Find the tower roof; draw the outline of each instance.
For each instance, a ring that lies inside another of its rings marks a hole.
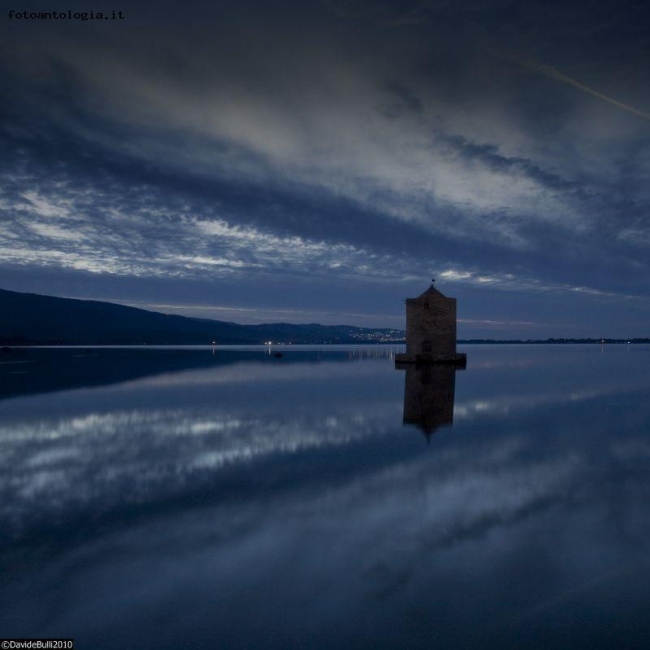
[[[437,289],[432,284],[421,294],[415,298],[406,298],[407,303],[415,304],[442,303],[449,304],[449,301],[455,301],[455,298],[449,298],[443,294]]]
[[[439,298],[447,299],[447,297],[434,287],[432,283],[421,295],[417,296],[416,300],[434,299]]]

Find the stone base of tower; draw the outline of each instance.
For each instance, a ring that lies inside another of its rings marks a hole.
[[[464,353],[457,353],[445,355],[437,355],[407,354],[395,354],[395,363],[396,367],[407,364],[428,365],[451,365],[464,368],[466,367],[467,355]]]

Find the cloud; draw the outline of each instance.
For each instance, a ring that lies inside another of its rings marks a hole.
[[[486,53],[487,34],[506,49],[516,50],[515,25],[534,53],[556,45],[559,58],[582,50],[564,38],[574,29],[580,12],[573,7],[561,8],[562,28],[553,32],[551,10],[526,8],[504,22],[500,3],[421,3],[348,6],[337,2],[304,7],[290,15],[266,6],[224,7],[217,21],[206,7],[206,29],[194,20],[172,27],[164,21],[136,34],[128,30],[57,31],[47,40],[28,34],[1,44],[0,83],[13,89],[2,111],[4,128],[0,140],[7,155],[0,170],[4,177],[2,240],[6,267],[68,269],[123,278],[174,278],[197,282],[271,276],[300,286],[310,278],[340,295],[340,282],[399,287],[434,273],[454,286],[507,292],[556,293],[602,297],[647,295],[639,276],[649,269],[643,246],[648,237],[647,124],[621,111],[603,111],[583,93],[560,93],[523,72],[534,58],[509,67]],[[609,33],[622,19],[602,13],[601,33]],[[584,50],[582,66],[594,50],[583,35],[573,36]],[[632,76],[642,65],[634,60],[627,69]],[[510,320],[488,312],[483,320]],[[532,28],[539,13],[539,34]]]
[[[48,187],[33,177],[31,185],[38,188],[25,193],[23,203],[5,207],[0,225],[0,244],[5,262],[42,266],[59,265],[88,271],[137,277],[164,276],[193,278],[208,273],[213,277],[235,273],[307,274],[312,277],[324,276],[365,277],[370,280],[399,281],[414,277],[405,263],[397,258],[350,244],[323,241],[309,237],[274,234],[272,229],[234,223],[230,214],[220,216],[221,210],[200,201],[187,202],[175,201],[165,192],[152,187],[126,185],[114,181],[100,189],[94,184],[74,183],[71,178]],[[123,205],[125,195],[132,195],[127,205]]]
[[[264,185],[272,184],[343,197],[362,207],[440,234],[450,227],[449,218],[442,224],[430,217],[432,208],[439,213],[449,208],[458,212],[453,222],[466,236],[491,237],[492,228],[476,215],[487,213],[507,215],[495,229],[505,245],[526,246],[526,237],[518,226],[521,220],[554,218],[565,228],[577,219],[574,207],[551,184],[552,174],[532,173],[534,164],[498,165],[497,146],[490,157],[485,146],[475,146],[463,136],[451,133],[449,138],[422,135],[436,126],[433,113],[441,104],[417,95],[406,83],[384,78],[400,74],[386,55],[376,54],[378,68],[355,62],[353,47],[345,42],[339,51],[319,39],[315,46],[305,46],[301,39],[301,58],[297,61],[275,43],[270,58],[258,55],[270,36],[261,34],[252,53],[243,52],[231,42],[212,44],[200,40],[192,59],[187,54],[188,43],[179,36],[169,39],[167,57],[178,61],[176,66],[161,69],[157,52],[148,42],[126,43],[116,53],[114,43],[103,43],[82,52],[77,45],[41,53],[41,57],[65,68],[78,80],[76,93],[82,105],[91,103],[108,119],[138,132],[135,137],[109,142],[109,146],[159,165],[162,161],[177,172],[181,167],[205,177],[217,176]],[[397,95],[404,111],[399,120],[386,119],[378,108]],[[168,141],[166,135],[171,129],[193,145],[186,153],[176,140]],[[462,157],[448,145],[455,139],[466,143]],[[65,125],[84,135],[82,125]],[[454,107],[441,105],[447,113]]]

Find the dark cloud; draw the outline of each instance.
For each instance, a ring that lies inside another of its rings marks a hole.
[[[398,323],[403,295],[417,291],[435,273],[446,291],[463,299],[472,321],[536,322],[541,336],[549,323],[579,331],[598,315],[615,331],[622,318],[606,316],[607,311],[624,312],[629,335],[645,335],[647,287],[649,124],[640,114],[650,108],[650,97],[644,84],[647,11],[637,3],[600,3],[410,2],[355,3],[330,0],[310,3],[249,3],[131,5],[125,25],[4,21],[0,82],[8,92],[3,110],[0,244],[7,287],[59,293],[62,283],[71,288],[65,294],[164,305],[173,310],[259,308],[319,314],[336,323],[338,314],[355,314],[356,322]],[[569,306],[575,324],[552,314],[559,305]],[[222,292],[214,305],[210,286]]]

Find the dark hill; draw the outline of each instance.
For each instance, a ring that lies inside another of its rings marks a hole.
[[[0,344],[5,345],[129,345],[133,344],[166,345],[192,345],[209,344],[215,341],[220,344],[258,344],[266,341],[300,343],[344,343],[377,342],[400,339],[404,333],[396,330],[376,330],[346,326],[300,325],[281,323],[277,324],[245,325],[228,322],[163,314],[106,302],[70,299],[16,292],[0,289]]]

